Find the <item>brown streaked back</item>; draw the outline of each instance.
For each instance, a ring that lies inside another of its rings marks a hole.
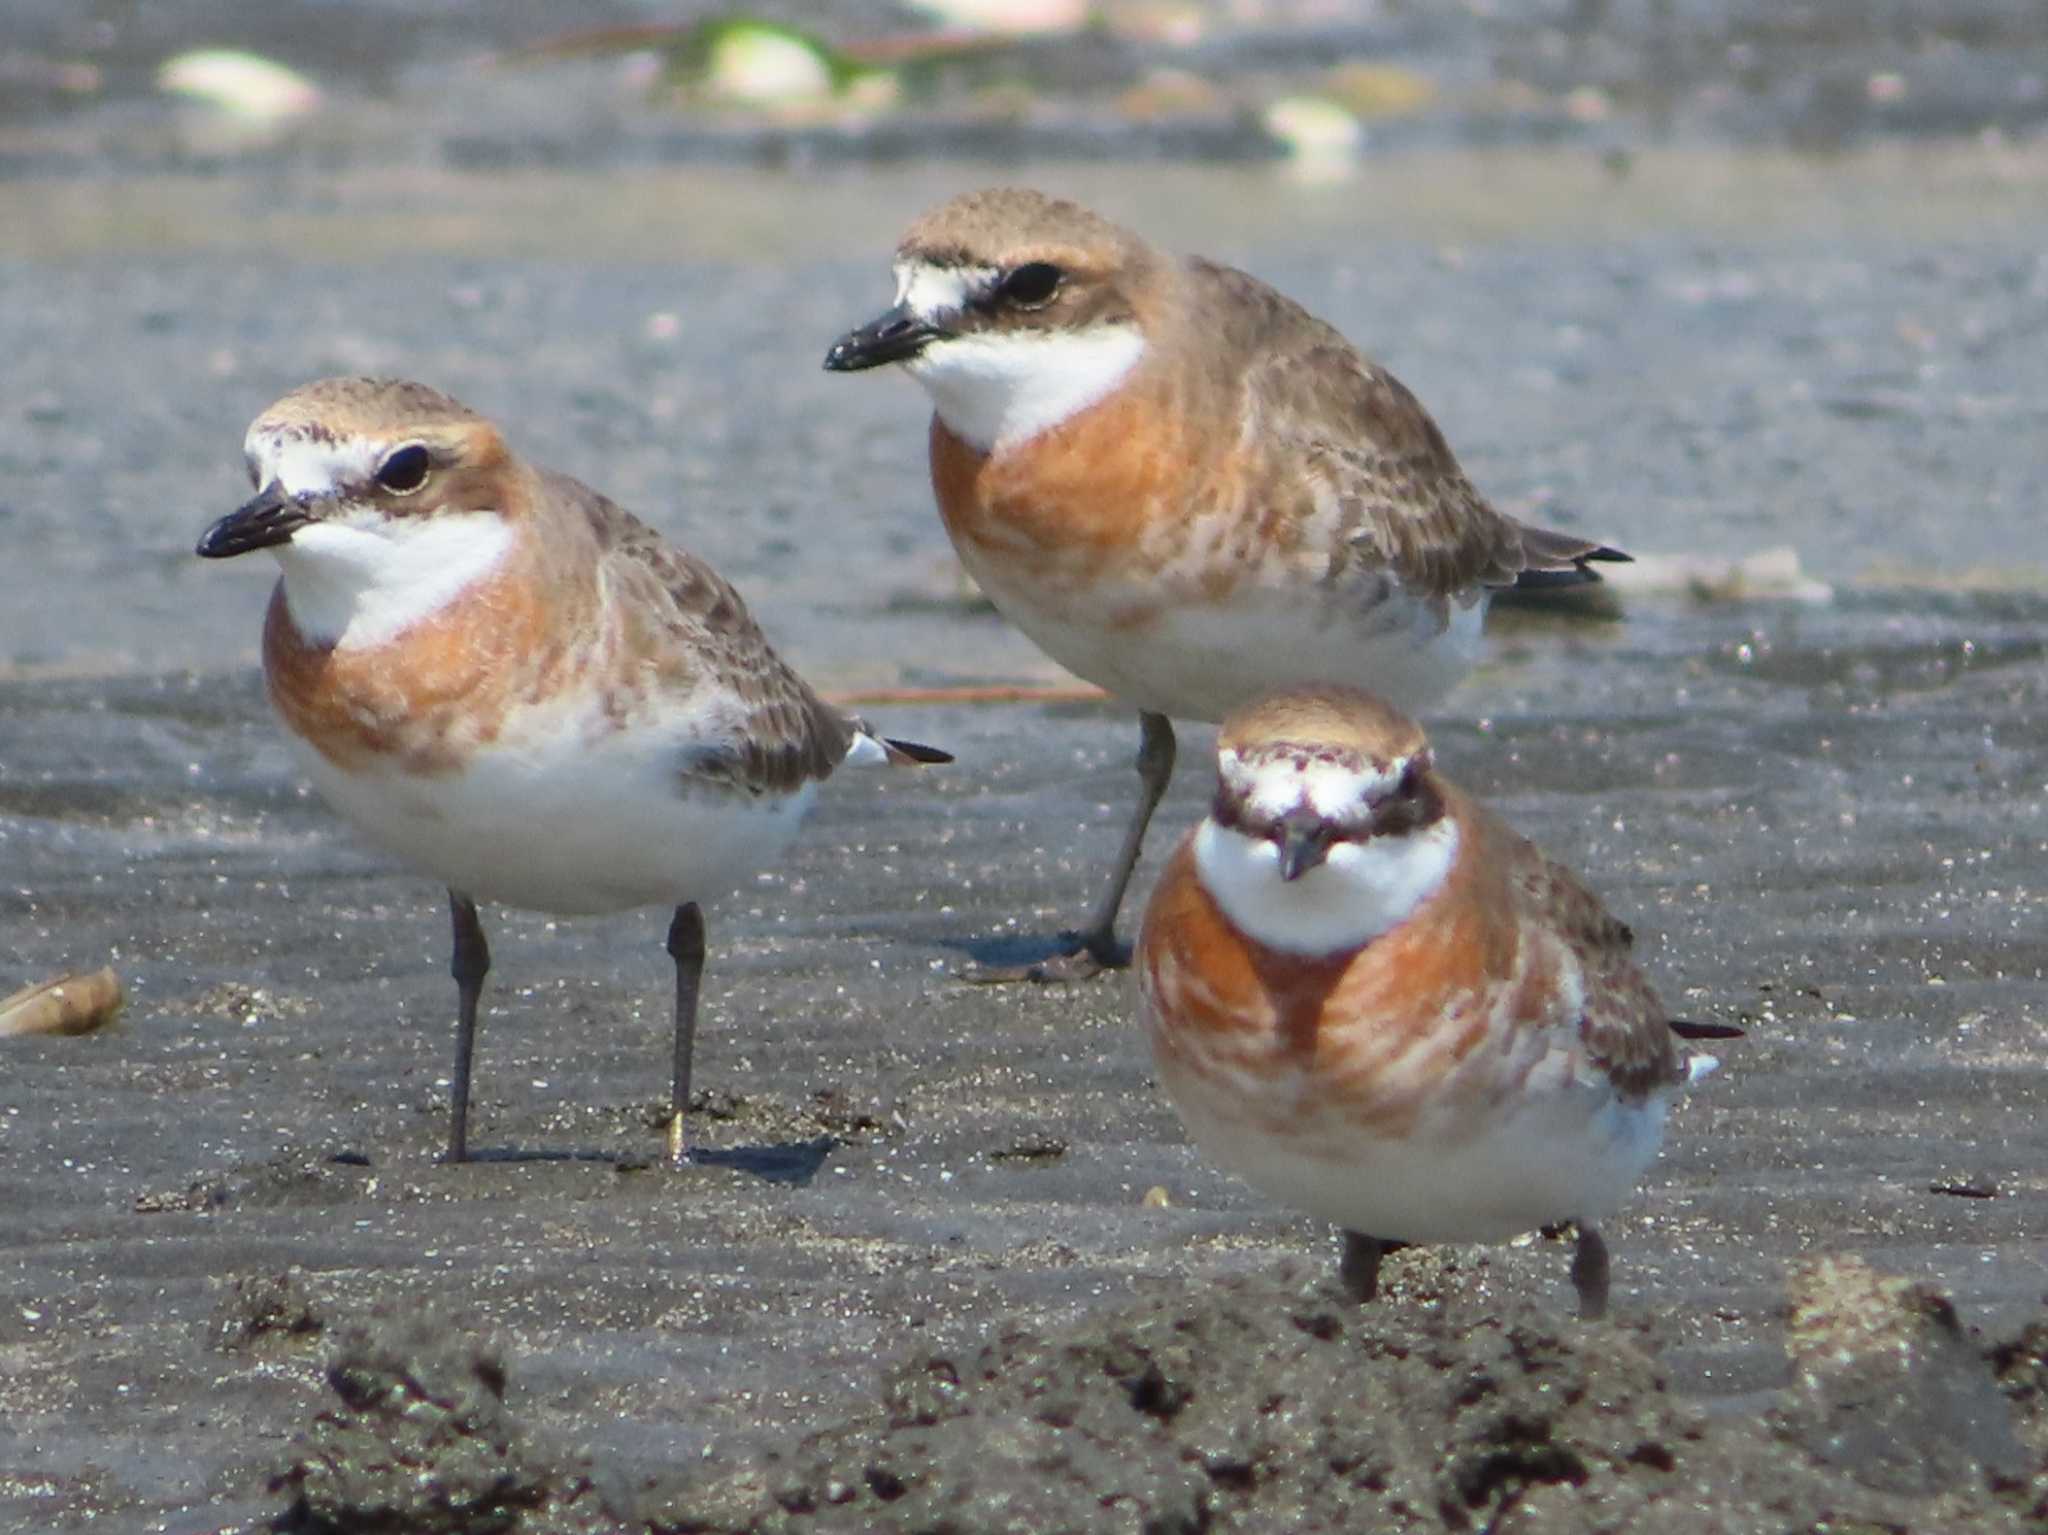
[[[1579,962],[1585,998],[1579,1028],[1588,1055],[1608,1069],[1622,1094],[1633,1096],[1683,1081],[1685,1072],[1668,1012],[1633,959],[1634,934],[1575,873],[1509,827],[1486,808],[1468,800],[1471,822],[1486,825],[1489,848],[1509,886],[1511,898],[1525,921],[1542,921]]]
[[[1326,323],[1254,277],[1198,258],[1187,263],[1194,314],[1230,313],[1234,320],[1225,330],[1240,381],[1238,416],[1245,438],[1264,449],[1269,476],[1259,498],[1294,502],[1293,518],[1304,521],[1335,512],[1332,575],[1341,579],[1352,562],[1390,569],[1415,595],[1446,599],[1484,587],[1510,586],[1526,562],[1519,523],[1495,510],[1471,483],[1432,417],[1408,388]]]
[[[580,482],[549,472],[546,476],[554,497],[582,511],[597,542],[600,578],[614,587],[626,625],[620,639],[639,691],[665,690],[706,682],[740,703],[743,728],[733,731],[730,751],[699,754],[686,768],[684,776],[754,792],[785,793],[830,775],[843,760],[857,728],[850,718],[823,701],[773,649],[736,590],[706,562],[666,542],[652,528]],[[629,712],[638,697],[621,697],[618,707]]]

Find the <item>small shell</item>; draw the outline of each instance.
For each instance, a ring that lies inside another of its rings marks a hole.
[[[156,79],[159,90],[199,101],[227,116],[250,123],[277,124],[306,116],[321,104],[321,91],[312,81],[283,64],[254,53],[232,49],[201,49],[182,53],[163,62]]]
[[[72,1036],[93,1032],[112,1021],[125,1003],[123,986],[111,966],[89,974],[69,974],[29,987],[0,1000],[0,1036],[57,1034]]]

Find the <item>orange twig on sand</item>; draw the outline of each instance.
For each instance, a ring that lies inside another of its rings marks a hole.
[[[1044,703],[1093,702],[1107,699],[1109,695],[1093,684],[1077,683],[1034,685],[995,684],[928,687],[890,687],[854,690],[827,694],[827,701],[839,707],[863,707],[881,705],[935,705],[997,703]]]

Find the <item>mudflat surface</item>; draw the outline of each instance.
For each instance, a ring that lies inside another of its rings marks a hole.
[[[0,1523],[24,1529],[253,1527],[286,1505],[268,1486],[317,1412],[345,1410],[323,1375],[338,1338],[381,1306],[488,1350],[508,1375],[503,1407],[553,1466],[582,1453],[607,1496],[719,1477],[869,1410],[901,1360],[972,1361],[1018,1330],[1117,1353],[1142,1383],[1158,1315],[1185,1316],[1247,1378],[1302,1395],[1360,1335],[1294,1349],[1227,1318],[1315,1288],[1328,1236],[1198,1161],[1151,1082],[1124,977],[1071,989],[968,989],[952,968],[1025,950],[1093,896],[1131,795],[1132,722],[1111,705],[866,706],[893,731],[958,752],[953,769],[835,780],[791,859],[713,909],[696,1164],[669,1172],[655,1159],[668,1025],[660,914],[569,922],[495,910],[470,1167],[439,1167],[454,1005],[441,892],[355,845],[294,779],[251,668],[266,573],[191,559],[197,530],[240,498],[244,424],[293,383],[339,369],[414,373],[496,415],[531,455],[590,479],[728,572],[796,662],[834,688],[1057,680],[1048,662],[959,591],[921,476],[922,408],[908,383],[820,374],[823,347],[886,300],[885,248],[900,222],[967,175],[926,171],[805,183],[650,177],[614,198],[602,256],[569,245],[548,180],[441,181],[394,199],[370,181],[48,189],[35,218],[0,217],[0,340],[16,377],[0,423],[0,985],[114,963],[131,990],[125,1019],[91,1038],[0,1040]],[[1562,1243],[1399,1255],[1379,1336],[1488,1359],[1504,1328],[1645,1402],[1649,1367],[1671,1396],[1643,1419],[1683,1472],[1688,1414],[1738,1419],[1800,1390],[1784,1318],[1794,1264],[1835,1253],[1939,1287],[1984,1342],[2016,1337],[2047,1293],[2047,585],[2038,522],[2048,290],[2042,167],[2024,151],[1969,149],[1810,162],[1652,156],[1627,177],[1509,157],[1390,163],[1340,192],[1213,173],[1045,175],[1175,242],[1242,262],[1296,293],[1405,376],[1501,503],[1657,555],[1734,557],[1789,544],[1830,601],[1628,593],[1607,617],[1498,614],[1488,663],[1429,722],[1447,769],[1581,871],[1638,930],[1651,974],[1683,1011],[1751,1030],[1685,1106],[1639,1202],[1614,1225],[1616,1327],[1570,1325]],[[1967,1528],[1940,1499],[2008,1464],[1999,1430],[1913,1487],[1864,1488],[1909,1529]],[[1209,731],[1191,726],[1146,872],[1203,807]],[[1081,1501],[1009,1526],[969,1502],[958,1528],[1136,1527],[1136,1513],[1090,1515]],[[1972,1446],[1984,1401],[1959,1385],[1930,1428]],[[1827,1434],[1772,1439],[1787,1476],[1819,1463]],[[1577,1419],[1556,1431],[1588,1467],[1604,1454]],[[1131,1306],[1142,1349],[1101,1336]]]

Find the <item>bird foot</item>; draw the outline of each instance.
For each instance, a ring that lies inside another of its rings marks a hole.
[[[1108,933],[1092,934],[1068,932],[1060,935],[1058,948],[1053,954],[1031,961],[1007,965],[974,965],[956,973],[959,979],[970,984],[993,985],[1021,983],[1064,984],[1088,980],[1109,971],[1128,967],[1132,952]]]

